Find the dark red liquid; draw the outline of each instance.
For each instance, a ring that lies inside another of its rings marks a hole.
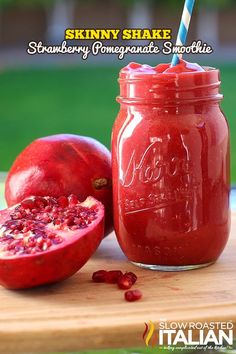
[[[112,142],[113,160],[114,218],[116,235],[123,251],[131,261],[145,264],[174,266],[197,265],[213,262],[217,259],[225,247],[229,233],[229,140],[228,127],[224,116],[219,107],[219,83],[217,70],[204,69],[197,65],[182,62],[174,68],[170,68],[169,64],[162,64],[154,68],[132,63],[120,72],[121,95],[119,99],[121,109],[114,125]]]

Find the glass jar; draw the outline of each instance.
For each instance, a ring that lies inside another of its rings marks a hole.
[[[144,268],[169,271],[187,270],[206,266],[216,261],[225,247],[229,234],[230,223],[229,202],[230,180],[229,147],[229,134],[227,122],[219,106],[222,96],[219,92],[220,83],[219,71],[213,68],[204,68],[204,71],[176,72],[166,73],[154,68],[133,63],[121,70],[119,80],[121,93],[117,100],[120,104],[120,111],[113,127],[112,147],[114,215],[115,231],[121,248],[130,261]]]

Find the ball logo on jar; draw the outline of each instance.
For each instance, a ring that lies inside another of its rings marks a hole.
[[[168,153],[168,147],[166,144],[162,145],[162,141],[153,141],[141,155],[138,159],[137,157],[138,155],[136,150],[133,151],[129,160],[126,168],[124,169],[125,173],[121,177],[121,182],[123,187],[132,187],[134,184],[139,182],[143,184],[155,184],[161,181],[163,178],[168,177],[184,176],[188,175],[190,177],[192,169],[192,164],[188,158],[188,154],[185,150],[185,156],[173,156],[165,157],[169,155]]]
[[[140,146],[133,150],[128,158],[122,161],[120,172],[121,185],[124,190],[122,201],[124,208],[125,215],[149,211],[154,211],[161,210],[160,218],[162,218],[164,209],[182,202],[186,203],[185,210],[185,227],[189,228],[189,220],[190,210],[193,206],[191,202],[194,198],[199,183],[196,179],[193,172],[194,170],[192,162],[190,160],[190,153],[187,148],[182,133],[175,140],[175,145],[168,135],[156,138],[151,138],[150,143],[145,150],[140,153]],[[178,143],[178,148],[176,151],[176,140]],[[176,208],[176,219],[178,219],[178,214]],[[159,216],[156,213],[156,218]]]

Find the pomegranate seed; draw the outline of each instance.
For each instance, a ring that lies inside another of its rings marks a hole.
[[[53,206],[52,208],[52,212],[53,212],[55,217],[59,216],[58,215],[57,213],[58,211],[58,207],[57,206]]]
[[[28,238],[28,242],[35,242],[35,238],[31,236]]]
[[[52,244],[51,240],[49,239],[48,238],[45,242],[48,247],[50,247]]]
[[[67,218],[69,219],[65,219],[65,224],[68,226],[73,226],[74,224],[74,218],[72,217]]]
[[[49,217],[44,217],[43,221],[47,224],[52,222],[52,219]]]
[[[78,217],[74,218],[74,222],[75,224],[79,224],[83,221],[82,220],[81,218],[76,218]]]
[[[50,232],[48,234],[48,238],[50,239],[54,239],[56,235],[54,234],[56,233]]]
[[[21,206],[25,209],[30,209],[30,210],[34,208],[35,206],[34,201],[31,199],[27,199],[21,202]]]
[[[138,290],[128,290],[130,291],[126,291],[124,295],[126,301],[131,302],[137,301],[138,300],[142,298],[142,292]]]
[[[29,247],[27,248],[31,248],[35,247],[35,242],[31,241],[29,242],[28,242],[27,246]]]
[[[34,202],[36,207],[40,208],[44,208],[47,204],[47,200],[45,198],[37,196],[36,198],[35,196],[35,202]]]
[[[14,219],[22,219],[22,215],[21,212],[16,212],[14,215]]]
[[[68,199],[70,205],[74,205],[78,203],[78,199],[77,196],[72,194],[72,195],[69,196]]]
[[[78,229],[79,228],[78,225],[74,225],[69,228],[73,231],[74,231]]]
[[[93,222],[91,221],[95,220],[96,217],[93,215],[89,215],[87,218],[88,222]]]
[[[12,230],[14,230],[18,227],[14,224],[10,224],[12,225],[9,225],[9,228]]]
[[[127,272],[123,275],[131,279],[132,283],[132,284],[136,284],[135,283],[137,280],[137,276],[132,272]]]
[[[132,287],[133,283],[131,278],[126,276],[127,275],[123,275],[118,279],[118,283],[117,283],[119,288],[122,289],[130,289]]]
[[[62,196],[57,199],[59,200],[57,200],[60,207],[64,208],[68,206],[68,201],[67,197],[63,196]]]
[[[39,228],[44,228],[45,224],[43,223],[38,223],[37,226]]]
[[[42,246],[44,242],[43,237],[39,237],[37,240],[37,243],[38,247],[42,247]]]
[[[101,283],[106,281],[106,277],[107,271],[103,270],[99,270],[95,272],[94,272],[92,276],[92,279],[94,282]]]
[[[119,278],[124,274],[119,270],[111,270],[113,271],[109,271],[106,273],[106,277],[105,281],[106,283],[110,283],[114,284],[118,283]]]
[[[62,237],[58,236],[53,239],[52,240],[54,244],[58,244],[63,242],[63,241]]]
[[[27,213],[26,214],[25,210],[21,209],[20,211],[16,213],[16,217],[17,219],[21,219],[21,220],[26,217]]]
[[[45,207],[45,212],[51,212],[52,208],[49,204],[48,206]]]

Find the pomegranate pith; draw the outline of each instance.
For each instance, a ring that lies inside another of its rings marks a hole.
[[[25,288],[53,282],[64,279],[75,273],[88,259],[98,246],[103,236],[104,209],[102,204],[89,196],[83,203],[79,203],[77,197],[72,195],[67,198],[63,197],[58,198],[46,197],[32,197],[26,199],[12,208],[6,209],[0,212],[0,284],[10,288]]]

